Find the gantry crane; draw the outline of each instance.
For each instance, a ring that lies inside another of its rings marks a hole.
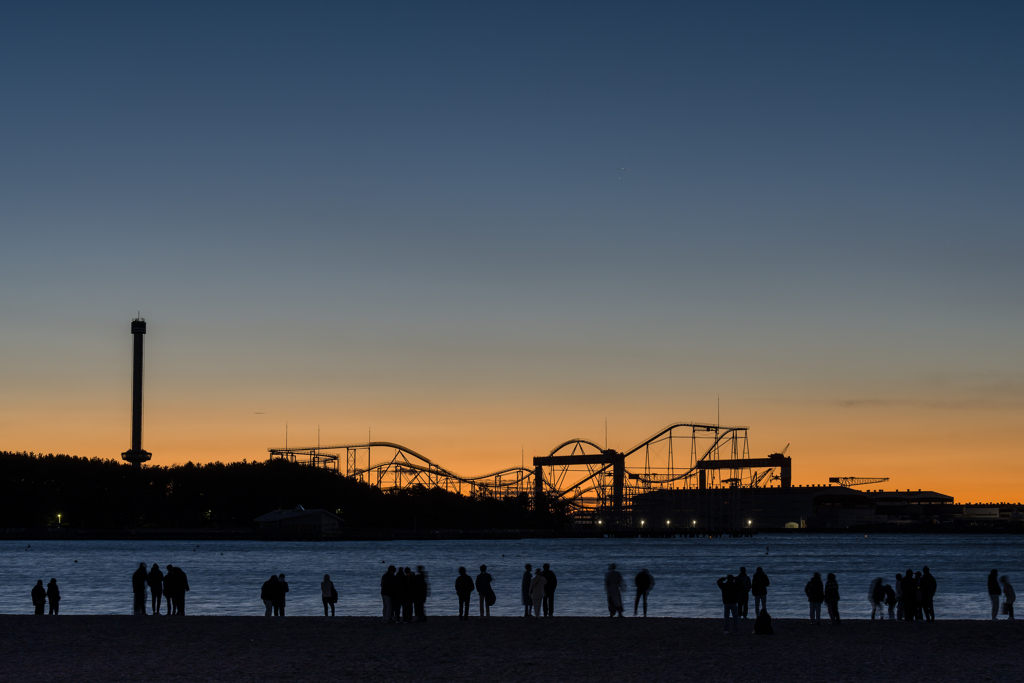
[[[838,483],[844,487],[851,487],[870,484],[887,482],[890,478],[869,478],[847,477],[829,477],[829,483]]]

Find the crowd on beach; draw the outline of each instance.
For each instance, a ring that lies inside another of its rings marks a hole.
[[[934,598],[939,584],[926,565],[920,571],[909,570],[896,574],[894,584],[885,584],[880,576],[870,582],[867,595],[871,610],[870,619],[935,621]],[[717,580],[723,605],[725,633],[738,633],[740,621],[748,619],[750,597],[754,598],[755,634],[772,634],[771,618],[767,610],[769,579],[763,568],[757,567],[753,575],[748,575],[745,567],[740,567],[738,574],[729,574]],[[426,601],[432,594],[425,566],[419,565],[416,570],[391,565],[379,580],[383,621],[387,623],[426,622]],[[168,564],[166,574],[155,563],[148,571],[145,562],[131,576],[134,615],[147,615],[147,587],[152,615],[161,614],[162,599],[166,597],[167,615],[185,615],[185,594],[191,589],[182,568]],[[538,568],[526,563],[520,582],[520,597],[524,617],[554,617],[557,575],[547,563]],[[465,567],[459,567],[454,586],[460,620],[469,620],[472,594],[476,591],[480,617],[489,617],[497,598],[486,565],[481,565],[475,578],[469,576]],[[825,581],[816,571],[804,587],[811,624],[820,625],[822,603],[826,606],[829,621],[833,626],[841,624],[839,609],[840,595],[838,579],[834,573],[828,573]],[[1000,576],[994,568],[988,576],[987,591],[991,601],[991,620],[997,620],[1001,611],[1009,620],[1014,620],[1015,592],[1007,576]],[[264,604],[266,617],[285,617],[289,587],[284,574],[275,574],[262,584],[260,598]],[[624,617],[626,581],[612,562],[603,576],[609,617]],[[59,614],[60,591],[56,579],[52,578],[46,587],[40,579],[30,592],[36,615],[42,615],[48,602],[50,616]],[[657,581],[646,567],[632,578],[635,590],[633,616],[648,614],[648,598]],[[326,573],[319,587],[325,616],[334,616],[339,593]]]

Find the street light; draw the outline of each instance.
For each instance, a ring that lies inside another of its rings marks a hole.
[[[62,514],[58,513],[58,525],[62,524],[61,523],[61,515]]]

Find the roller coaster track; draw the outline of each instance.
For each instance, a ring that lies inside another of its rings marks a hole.
[[[559,466],[546,466],[547,472],[543,477],[543,490],[549,501],[561,500],[579,511],[604,507],[609,503],[611,471],[615,460],[626,463],[626,497],[659,488],[692,487],[699,473],[701,486],[741,481],[734,477],[722,478],[721,472],[750,471],[750,486],[756,486],[766,477],[766,472],[754,472],[750,465],[746,427],[693,422],[676,422],[665,427],[623,452],[607,451],[593,441],[581,438],[567,440],[552,448],[548,457],[567,455],[592,464]],[[505,497],[534,491],[535,477],[541,468],[509,467],[478,475],[466,476],[450,470],[413,449],[391,441],[366,442],[293,448],[269,448],[270,459],[279,458],[330,469],[388,490],[395,490],[415,486],[436,487],[461,493],[468,487],[470,495]],[[674,450],[677,442],[688,443],[687,452],[676,468]],[[652,464],[652,450],[667,451],[667,456],[655,454],[655,460],[661,458],[664,462]],[[389,455],[375,462],[370,460],[382,450]],[[736,468],[729,468],[730,459],[738,460]],[[344,457],[344,472],[340,467]],[[357,465],[361,459],[366,466]]]
[[[474,476],[466,476],[458,474],[414,450],[397,443],[388,441],[372,441],[352,444],[323,445],[314,447],[280,448],[269,449],[271,459],[280,458],[328,468],[337,471],[341,456],[340,452],[344,451],[348,465],[346,474],[351,477],[365,480],[387,490],[400,489],[418,485],[462,492],[463,486],[468,486],[472,493],[496,495],[500,492],[507,495],[512,490],[529,490],[527,483],[533,476],[533,471],[522,467],[510,467]],[[355,466],[356,454],[360,451],[366,451],[368,459],[374,448],[393,451],[391,457],[361,468]]]

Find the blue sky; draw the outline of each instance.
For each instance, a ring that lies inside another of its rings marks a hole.
[[[973,454],[1001,467],[1021,451],[1011,440],[978,443],[969,425],[982,417],[999,431],[1019,428],[1024,399],[1021,339],[1023,9],[1016,3],[165,3],[11,3],[0,8],[0,217],[5,257],[0,279],[0,447],[115,456],[127,446],[127,323],[138,309],[150,320],[146,446],[165,461],[262,456],[286,419],[310,436],[318,423],[343,442],[370,428],[471,471],[577,435],[595,437],[608,416],[626,446],[672,419],[710,419],[721,395],[731,422],[749,423],[766,451],[793,440],[816,477],[865,452],[871,467],[919,474],[926,453]],[[931,440],[910,448],[909,431]],[[65,426],[41,427],[59,414]]]

